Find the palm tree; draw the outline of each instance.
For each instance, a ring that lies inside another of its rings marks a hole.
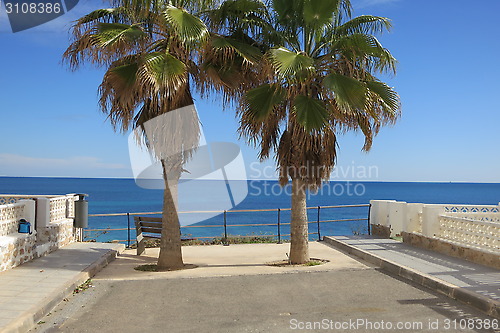
[[[214,1],[204,0],[191,1],[183,0],[158,1],[154,0],[118,0],[113,8],[96,10],[84,16],[75,22],[72,28],[73,41],[64,53],[63,58],[74,71],[85,63],[107,68],[99,89],[100,107],[107,116],[115,130],[125,132],[131,129],[138,129],[148,133],[146,143],[161,162],[165,184],[162,221],[163,224],[158,269],[163,270],[178,269],[183,267],[179,219],[176,208],[176,185],[183,170],[183,166],[198,144],[199,134],[199,121],[195,113],[187,111],[180,116],[189,130],[187,135],[173,126],[168,130],[159,126],[153,126],[146,130],[150,120],[157,117],[193,104],[192,87],[203,87],[197,80],[200,70],[196,62],[198,52],[208,40],[210,35],[206,26],[196,14],[212,6]],[[172,154],[171,142],[177,142],[177,153]]]
[[[238,80],[239,85],[233,88],[221,74],[219,89],[229,98],[238,99],[238,113],[241,119],[239,132],[251,143],[259,147],[261,160],[269,158],[273,153],[277,163],[280,182],[283,186],[292,180],[291,246],[289,261],[295,265],[309,261],[306,193],[308,189],[320,187],[329,178],[337,158],[337,135],[350,130],[361,131],[365,138],[364,151],[370,150],[374,137],[382,126],[393,123],[399,117],[400,105],[399,96],[393,89],[378,79],[375,74],[395,73],[396,61],[389,51],[383,47],[374,35],[390,29],[390,19],[368,15],[351,18],[351,6],[349,0],[276,0],[264,2],[256,0],[232,0],[227,2],[210,16],[217,23],[237,41],[232,43],[242,50],[242,44],[246,45],[244,54],[250,54],[249,47],[261,52],[261,60],[253,62],[253,66],[247,69],[241,66],[241,52],[223,67],[222,74],[244,71],[239,77],[249,76],[252,80]]]

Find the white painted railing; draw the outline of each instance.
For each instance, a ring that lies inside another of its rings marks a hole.
[[[78,198],[75,194],[59,195],[22,195],[0,194],[0,205],[15,204],[22,200],[33,199],[37,201],[37,224],[42,227],[46,226],[50,223],[61,221],[70,218],[74,218],[74,203]]]
[[[24,217],[25,203],[12,203],[14,204],[0,205],[0,236],[5,236],[17,232],[18,225],[18,221]]]
[[[444,213],[443,215],[462,218],[466,218],[474,220],[489,222],[500,222],[500,213],[496,213],[492,212],[494,213]]]
[[[480,213],[499,213],[500,211],[500,207],[495,205],[442,205],[445,212],[448,213],[459,213],[466,214],[473,213],[471,214]]]
[[[0,205],[4,205],[13,204],[18,203],[16,202],[20,199],[18,197],[6,196],[2,197],[0,197]]]
[[[59,196],[57,195],[24,195],[4,194],[0,194],[0,205],[13,204],[18,202],[21,200],[31,199],[40,198],[51,198]]]
[[[49,203],[50,207],[49,214],[50,223],[52,223],[74,217],[74,202],[77,198],[76,196],[71,194],[71,195],[62,196],[49,199]]]
[[[500,223],[500,205],[470,205],[410,203],[385,200],[373,200],[369,223],[389,227],[392,237],[405,232],[421,234],[424,236],[444,239],[465,245],[493,251],[499,251]]]
[[[498,222],[500,219],[499,213],[496,213],[496,216],[483,216],[481,220],[468,217],[463,217],[447,215],[443,215],[439,216],[439,224],[440,222],[439,232],[435,235],[436,237],[470,247],[470,246],[495,252],[500,251],[500,223]]]

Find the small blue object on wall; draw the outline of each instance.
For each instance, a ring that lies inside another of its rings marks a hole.
[[[21,233],[27,233],[32,234],[31,225],[32,224],[24,219],[22,219],[19,221],[18,232]]]

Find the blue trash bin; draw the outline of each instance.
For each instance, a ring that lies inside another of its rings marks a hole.
[[[31,225],[32,224],[24,219],[22,219],[19,221],[18,232],[21,233],[25,233],[32,234]]]

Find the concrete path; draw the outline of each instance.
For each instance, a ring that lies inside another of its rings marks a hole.
[[[286,259],[290,244],[245,244],[225,246],[220,245],[212,246],[186,246],[182,248],[184,263],[197,265],[197,268],[164,273],[135,271],[134,267],[146,264],[156,264],[159,252],[158,248],[146,249],[145,253],[140,256],[135,255],[135,250],[126,250],[119,259],[104,270],[94,279],[113,280],[138,280],[212,277],[265,274],[277,274],[299,272],[309,272],[354,269],[368,269],[369,267],[355,259],[318,242],[310,242],[310,254],[312,258],[320,258],[330,261],[325,264],[317,266],[299,267],[273,267],[265,264]]]
[[[55,306],[71,293],[78,286],[94,275],[115,258],[118,253],[124,249],[123,244],[85,243],[73,243],[50,254],[9,270],[0,273],[0,332],[26,332],[32,327]]]
[[[135,256],[133,251],[126,251],[91,280],[94,287],[69,298],[68,302],[58,305],[50,316],[45,317],[46,324],[38,326],[33,332],[174,332],[290,332],[305,329],[309,331],[366,332],[496,332],[492,329],[480,329],[478,324],[491,323],[491,318],[472,308],[442,295],[383,273],[374,267],[351,257],[323,243],[313,242],[310,246],[311,257],[331,260],[326,265],[307,267],[269,267],[264,263],[285,259],[290,244],[260,244],[221,246],[195,246],[182,248],[185,262],[198,265],[198,268],[171,272],[141,272],[133,270],[136,266],[154,262],[158,253],[158,249],[147,249],[146,256]],[[477,326],[471,329],[459,327],[469,320],[474,320]]]
[[[338,236],[336,237],[325,237],[326,242],[336,247],[370,262],[393,274],[433,289],[450,297],[472,305],[490,315],[500,319],[500,270],[473,263],[468,261],[412,246],[395,240],[354,236]]]

